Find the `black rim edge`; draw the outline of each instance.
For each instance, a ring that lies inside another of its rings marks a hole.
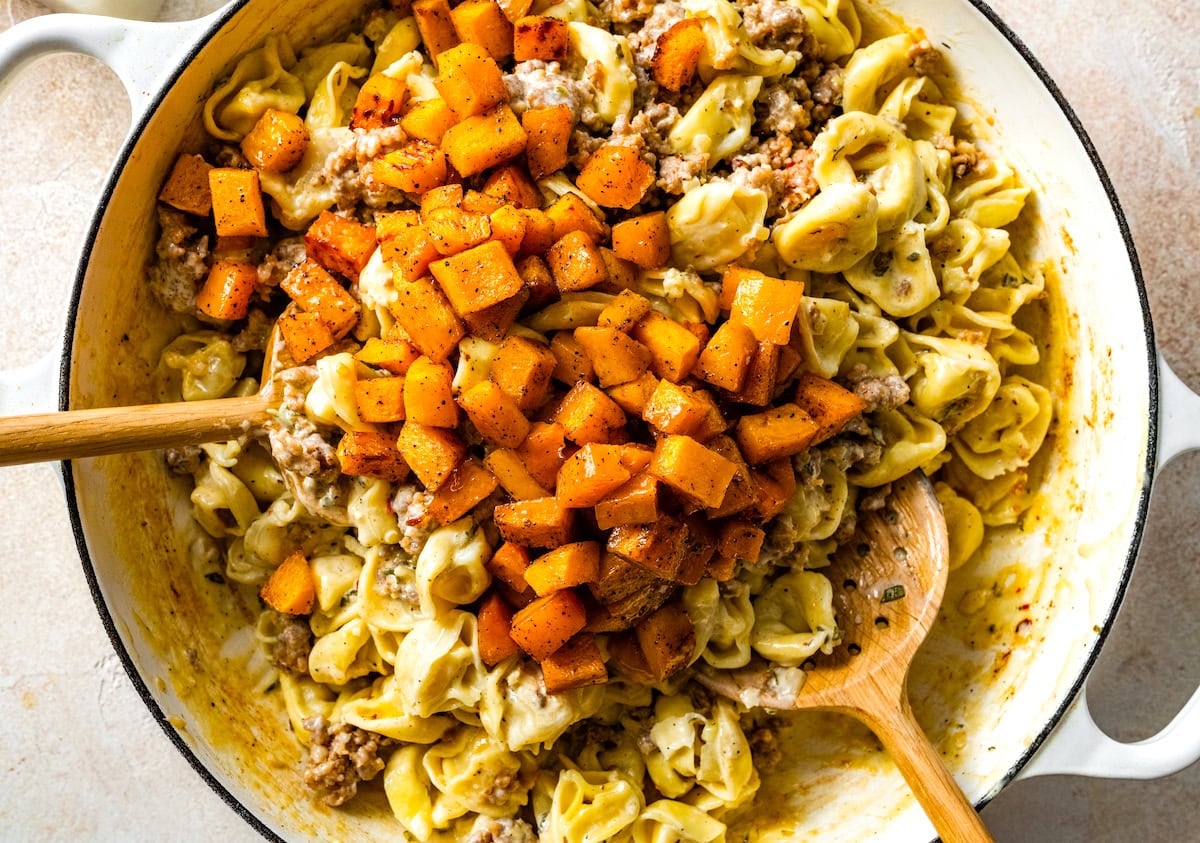
[[[283,843],[283,839],[252,812],[219,781],[172,725],[147,686],[123,641],[103,596],[88,547],[77,502],[71,461],[62,461],[60,465],[67,501],[68,514],[87,583],[106,633],[138,695],[168,738],[205,783],[239,816],[266,839]],[[137,123],[132,127],[106,179],[97,207],[86,232],[68,308],[59,373],[59,410],[69,409],[71,363],[74,344],[74,331],[78,316],[83,285],[100,225],[107,212],[113,192],[137,143],[168,92],[202,49],[225,24],[244,7],[248,0],[241,0],[226,9],[188,50],[160,89],[156,92]]]
[[[1107,196],[1126,248],[1141,307],[1148,365],[1149,411],[1145,472],[1128,553],[1110,609],[1071,689],[1024,753],[995,785],[993,793],[974,802],[977,809],[985,807],[1030,761],[1056,727],[1079,692],[1097,660],[1126,594],[1143,536],[1155,470],[1158,443],[1159,385],[1157,350],[1144,279],[1127,220],[1113,184],[1084,126],[1048,72],[1016,33],[982,0],[967,0],[1014,48],[1054,99],[1082,145]],[[70,461],[60,463],[72,529],[87,583],[107,634],[139,696],[166,735],[207,785],[236,813],[267,840],[284,841],[220,782],[176,731],[146,685],[123,642],[100,589],[83,530]],[[74,335],[84,281],[98,229],[108,209],[110,198],[134,147],[165,96],[198,53],[225,24],[249,2],[241,0],[227,9],[190,49],[153,98],[136,126],[132,129],[113,164],[85,236],[68,309],[59,374],[59,410],[69,410],[69,388]]]

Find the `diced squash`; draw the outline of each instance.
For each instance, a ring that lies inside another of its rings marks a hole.
[[[516,592],[532,592],[525,580],[524,573],[530,563],[530,555],[527,549],[520,545],[505,541],[495,552],[485,566],[492,575],[505,583]]]
[[[302,159],[310,141],[310,136],[302,118],[293,113],[268,108],[261,116],[248,134],[241,141],[240,148],[243,155],[256,169],[271,173],[281,173],[291,171]]]
[[[454,169],[464,177],[472,176],[509,161],[525,150],[526,133],[515,115],[508,106],[502,104],[487,113],[469,117],[449,129],[444,136],[441,145]]]
[[[307,256],[329,271],[338,273],[355,282],[377,247],[377,237],[375,228],[354,221],[328,211],[322,211],[306,232],[304,239]]]
[[[530,310],[538,310],[558,299],[559,293],[549,269],[542,258],[536,255],[528,255],[517,262],[516,267],[524,286],[531,293],[527,305]],[[528,223],[531,219],[529,211],[522,211]],[[531,230],[527,225],[525,243],[527,243]]]
[[[496,61],[483,46],[472,43],[460,43],[438,56],[438,76],[434,83],[440,95],[460,119],[482,115],[507,102],[508,97],[502,73]],[[464,175],[468,174],[456,166],[456,170]]]
[[[780,347],[778,367],[774,395],[778,396],[787,384],[797,373],[804,359],[802,355],[790,345]]]
[[[467,191],[463,198],[462,210],[489,216],[505,204],[499,199],[486,193],[471,189]]]
[[[569,292],[589,289],[607,280],[608,274],[601,254],[592,238],[583,231],[575,230],[567,233],[553,244],[547,253],[546,260],[560,292]]]
[[[283,313],[277,321],[279,331],[290,354],[297,363],[303,363],[333,345],[337,340],[328,326],[315,311],[310,312],[296,310]]]
[[[544,210],[529,208],[520,211],[526,222],[524,237],[521,244],[520,255],[539,256],[545,253],[554,242],[554,222]],[[557,288],[552,285],[555,295],[557,295]]]
[[[333,335],[338,338],[345,336],[357,323],[361,308],[357,301],[326,270],[309,257],[292,269],[280,283],[280,287],[302,310],[316,313],[328,326]]]
[[[606,388],[637,380],[650,366],[650,352],[646,347],[625,333],[615,328],[589,327],[579,327],[574,330],[574,338],[583,347],[591,361],[600,386]]]
[[[692,391],[692,396],[698,401],[705,405],[706,410],[702,423],[691,434],[698,442],[705,443],[728,430],[729,425],[712,395],[709,391],[695,387]]]
[[[477,612],[477,636],[480,658],[487,666],[491,667],[520,652],[520,647],[512,638],[510,634],[513,612],[499,594],[492,592],[483,600]]]
[[[600,544],[591,540],[566,544],[549,551],[534,561],[525,571],[525,580],[540,597],[552,592],[595,581],[598,577],[601,551]]]
[[[571,542],[574,523],[573,510],[561,506],[556,498],[548,497],[498,505],[494,510],[493,520],[501,536],[507,541],[530,547],[554,548]]]
[[[258,171],[232,168],[212,168],[208,174],[215,228],[218,236],[249,236],[264,237],[268,235],[268,231]]]
[[[522,211],[511,205],[503,205],[491,213],[490,220],[492,232],[492,238],[501,243],[510,256],[514,257],[520,252],[528,224],[528,218]]]
[[[513,398],[508,395],[495,383],[489,380],[478,383],[459,396],[458,402],[485,441],[499,447],[515,448],[523,442],[530,429],[530,424]]]
[[[569,455],[564,429],[556,423],[534,422],[525,440],[516,451],[528,470],[538,483],[549,490],[553,490],[556,484],[558,473]]]
[[[750,329],[737,322],[727,321],[719,327],[700,354],[695,367],[696,376],[715,386],[733,392],[739,392],[745,383],[750,364],[757,350],[758,343]]]
[[[678,605],[672,603],[663,606],[639,622],[635,628],[636,636],[650,672],[658,682],[663,681],[686,667],[695,648],[695,630],[687,613]]]
[[[623,485],[631,478],[631,472],[621,463],[621,446],[596,443],[588,443],[581,448],[564,463],[558,475],[555,495],[563,506],[578,508],[594,506],[607,495]]]
[[[709,517],[718,518],[747,510],[755,506],[759,499],[759,488],[750,470],[732,438],[725,436],[719,436],[708,443],[708,447],[728,460],[736,466],[736,472],[725,492],[723,499],[718,506],[707,510]]]
[[[655,168],[643,159],[641,153],[632,146],[608,144],[596,150],[588,159],[576,180],[576,184],[582,192],[599,205],[612,208],[630,209],[639,203],[655,180]]]
[[[217,236],[210,252],[216,260],[238,260],[248,262],[254,260],[254,251],[259,239],[251,236],[223,237]]]
[[[754,564],[758,560],[765,537],[765,532],[759,527],[739,520],[728,520],[721,525],[718,542],[717,551],[720,555],[732,558],[745,563]]]
[[[582,231],[595,245],[605,241],[609,235],[609,228],[586,201],[576,193],[568,192],[559,197],[545,211],[554,224],[554,240],[560,240],[572,231]]]
[[[647,372],[634,381],[609,388],[607,391],[610,397],[628,414],[640,417],[646,405],[657,386],[659,379],[652,374]]]
[[[515,450],[500,448],[490,450],[484,460],[484,464],[497,479],[499,483],[510,496],[516,500],[526,500],[550,496],[550,491],[542,486],[533,476],[519,455]]]
[[[701,55],[707,43],[700,19],[688,17],[678,21],[657,38],[651,62],[651,72],[655,82],[670,91],[679,91],[690,84],[695,76]]]
[[[760,523],[764,523],[775,517],[782,512],[793,495],[788,493],[782,484],[765,471],[751,468],[750,474],[757,491],[757,498],[750,512],[751,516]]]
[[[452,523],[465,515],[494,491],[498,484],[496,478],[485,468],[473,459],[468,459],[459,465],[433,495],[427,507],[427,515],[442,526]]]
[[[375,477],[397,483],[404,481],[409,475],[409,467],[396,445],[396,437],[392,434],[373,431],[349,431],[339,441],[336,452],[341,472],[346,475]]]
[[[637,281],[640,270],[636,264],[618,257],[612,249],[601,246],[600,251],[608,276],[607,281],[600,284],[597,289],[616,294],[634,287]]]
[[[385,263],[391,266],[395,280],[401,283],[414,282],[428,275],[430,263],[441,256],[427,230],[415,222],[413,225],[398,231],[395,235],[387,240],[382,241],[381,248]]]
[[[633,443],[621,445],[620,458],[621,464],[627,468],[631,474],[637,474],[648,468],[653,458],[653,451],[649,446]]]
[[[697,397],[692,388],[677,385],[663,378],[658,384],[646,404],[641,414],[642,419],[652,425],[661,433],[690,435],[702,425],[709,410],[709,405]]]
[[[402,117],[400,124],[405,133],[412,138],[422,140],[439,146],[447,131],[458,122],[458,117],[442,97],[436,97],[417,103]]]
[[[541,208],[542,200],[541,193],[525,170],[516,164],[509,164],[497,169],[490,174],[484,182],[483,193],[492,196],[504,203],[512,205],[519,209]]]
[[[408,86],[406,80],[377,73],[369,78],[362,86],[356,100],[349,127],[355,129],[373,130],[394,126],[400,123],[408,95]]]
[[[457,208],[461,206],[464,196],[464,189],[462,184],[456,183],[451,183],[427,190],[420,198],[420,224],[425,224],[430,214],[437,209],[450,207]]]
[[[396,284],[397,300],[391,306],[392,312],[415,346],[425,355],[436,361],[445,360],[465,334],[463,325],[441,288],[429,277],[423,277],[411,282]]]
[[[807,449],[821,428],[808,413],[795,404],[787,403],[756,414],[743,416],[738,422],[736,436],[740,450],[751,464],[760,464],[799,453]]]
[[[272,573],[260,591],[260,596],[271,608],[283,614],[294,615],[306,615],[312,611],[316,598],[315,582],[309,562],[302,552],[298,550],[288,555],[284,560]]]
[[[481,46],[495,61],[500,61],[512,55],[514,43],[513,34],[513,24],[508,20],[500,6],[493,0],[466,0],[452,9],[451,13],[454,26],[460,39],[464,42]]]
[[[735,558],[716,554],[710,559],[706,569],[705,576],[713,579],[719,583],[729,581],[735,576],[738,569],[738,563]]]
[[[829,380],[809,372],[801,373],[797,388],[795,403],[817,423],[819,428],[810,445],[819,444],[837,433],[850,421],[866,410],[866,402],[854,393]]]
[[[643,684],[651,684],[656,680],[650,671],[634,633],[631,630],[608,636],[607,647],[609,659],[608,665],[621,676],[632,682]]]
[[[229,320],[240,319],[246,316],[252,298],[258,284],[257,265],[243,261],[217,260],[213,264],[201,288],[196,295],[196,306],[199,311],[215,319]]]
[[[688,517],[685,522],[687,526],[687,539],[683,561],[674,581],[686,586],[695,585],[705,575],[708,564],[717,550],[717,536],[705,518],[694,515]]]
[[[454,370],[446,361],[434,361],[425,356],[421,356],[411,364],[408,371],[405,390],[404,407],[407,418],[423,425],[451,429],[455,428],[459,421],[459,410],[454,398],[452,386]]]
[[[568,47],[568,27],[566,21],[554,17],[535,15],[520,18],[515,23],[513,35],[512,51],[515,61],[539,60],[561,62],[566,58]]]
[[[459,43],[459,38],[453,24],[452,15],[448,0],[414,0],[412,7],[413,15],[426,52],[436,63],[440,53],[450,49]]]
[[[670,233],[665,212],[658,211],[631,218],[616,224],[612,228],[613,251],[621,258],[632,262],[644,268],[656,268],[667,264],[670,259]]]
[[[448,173],[445,154],[439,147],[428,141],[418,139],[410,142],[405,146],[369,161],[370,176],[384,185],[409,193],[420,194],[430,189],[443,185],[447,180]]]
[[[658,480],[648,472],[642,472],[611,492],[595,504],[595,516],[598,528],[606,531],[616,526],[651,523],[659,517],[658,500]]]
[[[548,693],[556,694],[579,688],[607,683],[608,673],[595,637],[592,633],[584,631],[579,633],[553,653],[543,659],[541,663],[544,684]]]
[[[780,346],[767,342],[759,342],[747,368],[742,388],[729,396],[738,402],[760,406],[767,406],[773,397],[777,378]]]
[[[354,397],[359,416],[362,421],[370,423],[387,423],[405,420],[405,380],[401,377],[382,377],[357,380],[354,385]]]
[[[602,605],[603,613],[598,613],[594,623],[589,622],[588,631],[601,632],[606,631],[611,632],[631,629],[637,622],[663,605],[677,589],[674,582],[655,577],[650,585],[626,597]]]
[[[700,343],[697,337],[681,324],[658,312],[651,309],[632,330],[632,336],[650,349],[652,370],[660,377],[677,383],[683,380],[691,371],[699,357]]]
[[[471,212],[455,207],[440,207],[432,210],[427,215],[423,213],[423,223],[439,253],[444,256],[455,255],[482,243],[491,237],[491,226],[489,216]]]
[[[458,314],[473,313],[501,302],[517,294],[523,286],[523,282],[504,246],[496,241],[488,241],[452,256],[431,263],[430,270]]]
[[[515,23],[518,19],[527,15],[532,5],[533,0],[497,0],[497,1],[509,22]]]
[[[635,563],[661,578],[673,581],[679,570],[686,544],[686,527],[675,519],[664,515],[651,524],[617,526],[610,532],[607,542],[607,550]]]
[[[596,327],[607,328],[613,328],[628,333],[652,308],[651,302],[647,298],[629,289],[621,291],[601,312]]]
[[[597,387],[584,381],[575,385],[562,400],[553,419],[563,427],[566,437],[581,446],[590,443],[602,443],[614,441],[617,434],[622,433],[626,420],[625,414],[617,404]]]
[[[604,604],[616,603],[638,592],[653,588],[661,579],[643,567],[611,552],[603,552],[600,557],[598,575],[594,581],[587,583],[588,590],[597,601]]]
[[[501,342],[529,298],[529,291],[523,287],[514,295],[496,304],[462,317],[470,334],[494,343]]]
[[[551,379],[557,361],[554,355],[546,345],[520,337],[509,336],[502,341],[493,356],[489,376],[507,394],[516,401],[518,407],[523,411],[534,411],[545,402],[549,394]]]
[[[802,301],[804,286],[801,282],[773,278],[759,274],[740,280],[731,307],[730,321],[738,322],[748,327],[760,342],[767,342],[777,345],[786,345],[790,340],[798,309]]]
[[[578,596],[572,590],[561,590],[540,598],[514,614],[510,635],[519,645],[536,660],[542,661],[565,644],[587,624],[586,609]]]
[[[650,469],[651,473],[671,488],[706,507],[716,507],[722,503],[727,489],[737,470],[737,465],[688,436],[670,435],[659,440]]]
[[[574,115],[572,109],[566,103],[527,109],[522,116],[522,124],[529,137],[526,152],[526,162],[533,178],[540,179],[559,171],[565,167],[568,161],[568,145],[574,125]]]
[[[181,154],[176,160],[168,177],[158,196],[159,200],[179,210],[199,216],[207,216],[212,209],[212,197],[208,173],[213,169],[201,155]]]
[[[722,274],[721,289],[718,300],[720,308],[726,311],[730,311],[739,286],[742,280],[746,278],[760,279],[765,277],[761,272],[736,265],[729,265]]]
[[[435,492],[447,481],[466,456],[466,446],[454,431],[423,425],[407,419],[402,427],[396,446],[406,462],[428,491]]]
[[[572,386],[579,382],[590,382],[595,380],[595,373],[592,361],[586,350],[569,331],[559,331],[551,340],[550,349],[556,360],[556,364],[552,374],[555,379]]]

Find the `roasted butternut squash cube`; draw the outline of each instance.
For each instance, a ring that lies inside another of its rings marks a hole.
[[[774,278],[759,274],[742,279],[739,284],[731,306],[730,321],[737,322],[749,328],[759,342],[767,342],[777,345],[786,345],[790,341],[798,310],[803,298],[804,285],[800,282]]]
[[[592,633],[584,631],[577,634],[557,650],[541,661],[544,685],[549,693],[556,694],[579,688],[607,683],[608,673],[595,637]]]
[[[736,437],[740,450],[751,464],[760,464],[784,457],[790,457],[807,449],[820,430],[820,425],[806,412],[795,404],[787,403],[757,414],[743,416],[737,424]]]
[[[533,179],[540,179],[559,171],[567,165],[569,140],[574,126],[574,114],[569,105],[560,104],[527,109],[522,116],[522,124],[529,137],[526,152],[526,161]]]
[[[503,205],[491,213],[490,218],[492,238],[501,243],[510,256],[514,257],[520,252],[528,224],[528,219],[522,211],[510,205]]]
[[[696,376],[717,387],[733,392],[739,392],[744,385],[751,361],[757,351],[758,343],[750,329],[737,322],[726,321],[716,331],[699,356],[695,369]]]
[[[635,563],[658,577],[668,580],[674,579],[681,565],[686,543],[686,527],[674,518],[664,515],[651,524],[617,526],[610,532],[607,542],[607,550]]]
[[[583,231],[575,230],[567,233],[552,245],[546,256],[546,260],[560,292],[571,292],[589,289],[602,283],[608,279],[608,273],[602,255],[590,236]]]
[[[561,590],[538,599],[515,614],[513,620],[510,634],[519,645],[537,661],[544,660],[565,644],[586,625],[586,609],[577,595],[572,590]]]
[[[748,278],[761,278],[765,277],[761,272],[736,265],[730,265],[724,270],[721,281],[721,288],[718,300],[720,308],[727,312],[731,310],[733,301],[736,295],[737,289],[743,279]]]
[[[634,147],[615,144],[608,144],[599,148],[590,156],[576,180],[577,185],[581,191],[600,206],[612,208],[630,209],[639,203],[655,181],[655,170]]]
[[[397,283],[405,283],[414,282],[428,275],[430,262],[442,257],[428,231],[415,220],[416,212],[411,212],[415,216],[412,225],[399,230],[387,240],[381,240],[381,250],[385,264],[392,268],[394,278]]]
[[[646,404],[641,414],[643,420],[652,425],[662,433],[687,435],[693,433],[703,422],[708,412],[708,404],[696,397],[694,391],[687,387],[677,385],[664,379],[659,382]]]
[[[679,91],[691,83],[696,73],[702,53],[707,43],[700,20],[695,18],[684,18],[671,26],[657,38],[651,62],[651,73],[656,83],[670,91]]]
[[[529,298],[529,291],[523,287],[513,296],[487,308],[462,316],[470,334],[497,344],[503,340],[522,309]]]
[[[613,328],[628,333],[652,308],[651,302],[646,298],[630,289],[624,289],[601,311],[596,327],[607,328]]]
[[[521,410],[527,412],[535,410],[545,402],[549,394],[551,379],[557,360],[546,345],[520,337],[508,336],[501,342],[492,359],[489,375],[505,393],[514,399]]]
[[[258,171],[232,168],[211,168],[208,175],[216,233],[220,236],[249,236],[264,237],[269,234]]]
[[[415,139],[419,139],[439,146],[447,131],[458,122],[459,118],[442,97],[436,97],[414,104],[401,119],[400,124],[406,134]]]
[[[640,417],[646,405],[660,380],[652,374],[648,372],[633,381],[607,389],[609,395],[627,414]]]
[[[612,247],[617,256],[645,268],[652,269],[666,265],[670,259],[670,233],[665,212],[657,211],[631,218],[612,226]]]
[[[547,498],[527,500],[498,505],[495,510],[493,520],[502,537],[507,541],[531,547],[554,548],[571,542],[574,523],[573,511],[561,505],[555,497]]]
[[[515,448],[523,442],[530,429],[530,423],[522,413],[516,401],[491,381],[482,381],[459,395],[458,402],[483,438],[497,447]]]
[[[632,474],[621,462],[621,446],[596,443],[590,443],[583,446],[563,464],[558,474],[556,496],[565,507],[578,508],[594,506],[607,495],[627,482]]]
[[[248,312],[250,303],[258,284],[257,265],[245,261],[217,260],[213,264],[201,288],[196,295],[196,306],[199,311],[215,319],[231,320],[244,318]]]
[[[527,136],[516,116],[507,105],[502,104],[487,113],[468,117],[448,130],[444,136],[441,145],[454,169],[464,177],[472,176],[511,160],[524,151]]]
[[[159,200],[179,210],[199,216],[207,216],[212,209],[212,197],[208,174],[213,168],[201,155],[181,154],[176,160],[169,175],[158,196]]]
[[[440,207],[432,210],[427,214],[423,214],[423,224],[441,255],[446,256],[454,255],[481,244],[490,238],[492,233],[489,216],[470,212],[457,207]]]
[[[523,168],[516,164],[508,164],[493,171],[484,182],[483,193],[496,198],[503,203],[511,205],[519,209],[540,208],[542,203],[541,192]]]
[[[553,419],[562,426],[568,439],[580,445],[610,442],[623,430],[626,420],[625,414],[613,400],[597,387],[583,381],[575,385],[563,399]]]
[[[530,295],[527,305],[530,310],[538,310],[559,298],[559,292],[548,267],[539,255],[529,255],[520,259],[516,264],[517,271]],[[530,229],[527,225],[525,244],[528,242]],[[528,223],[531,218],[528,211],[524,211]]]
[[[731,393],[729,397],[739,402],[759,406],[765,406],[771,403],[774,393],[778,372],[780,346],[765,341],[758,343],[747,367],[745,379],[741,389],[735,393]]]
[[[506,17],[510,22],[514,23],[523,16],[527,15],[532,5],[533,0],[497,0]]]
[[[545,211],[533,208],[527,208],[519,211],[526,220],[526,227],[519,254],[523,256],[542,256],[554,242],[554,222]]]
[[[514,59],[518,61],[538,60],[562,62],[567,57],[568,43],[568,27],[566,21],[554,17],[534,15],[520,18],[515,22],[512,47]]]
[[[576,193],[568,192],[556,199],[545,211],[553,223],[555,242],[574,231],[580,231],[587,235],[593,244],[603,243],[609,237],[609,229],[600,216]]]
[[[625,333],[613,328],[581,327],[574,330],[574,338],[586,351],[601,386],[605,388],[636,380],[649,369],[650,353],[648,349]]]
[[[438,55],[438,76],[434,83],[441,96],[460,119],[482,115],[507,102],[508,97],[502,73],[495,59],[490,56],[484,47],[471,43],[461,43]]]
[[[497,479],[502,488],[515,500],[535,499],[550,496],[550,491],[541,485],[533,476],[517,452],[511,449],[498,448],[490,450],[484,460],[484,464]]]
[[[524,573],[531,562],[530,555],[527,549],[520,545],[505,541],[485,564],[486,569],[495,577],[505,583],[516,592],[529,592],[532,596],[532,591],[525,580]]]
[[[636,637],[650,672],[658,682],[664,681],[686,667],[691,658],[696,643],[694,626],[686,612],[678,605],[672,603],[663,606],[640,621],[635,627]]]
[[[412,12],[426,52],[436,64],[440,54],[450,49],[459,43],[459,38],[453,24],[451,9],[448,0],[413,0]]]
[[[518,455],[537,482],[548,490],[554,490],[558,473],[569,454],[564,429],[556,423],[534,422],[525,440],[517,450]]]
[[[465,458],[467,452],[465,443],[452,431],[423,425],[407,419],[401,429],[396,446],[406,462],[428,491],[435,492],[450,478],[454,471]]]
[[[596,541],[584,541],[566,544],[549,551],[532,562],[525,572],[526,581],[540,597],[553,592],[594,581],[598,578],[601,547]]]
[[[761,528],[746,522],[732,519],[721,523],[717,548],[718,554],[746,563],[757,563],[766,534]]]
[[[866,410],[866,402],[854,393],[829,380],[808,372],[801,374],[797,388],[795,403],[820,426],[810,445],[819,444],[837,433],[850,421]]]
[[[336,343],[338,338],[334,336],[329,327],[316,311],[287,310],[282,314],[276,322],[289,353],[297,363],[303,363]]]
[[[619,526],[652,523],[659,517],[658,498],[658,480],[648,472],[642,472],[608,494],[595,504],[595,516],[598,528],[604,530]]]
[[[513,25],[507,18],[498,3],[493,0],[466,0],[451,10],[452,21],[459,37],[464,42],[480,46],[495,60],[500,61],[512,55],[514,46]]]
[[[387,423],[401,421],[405,419],[404,379],[400,377],[381,377],[357,380],[354,385],[354,398],[359,417],[362,421],[370,423]]]
[[[592,361],[586,350],[569,331],[560,331],[555,334],[551,341],[550,349],[556,360],[556,364],[552,374],[553,378],[571,386],[583,381],[590,382],[595,380],[595,373]]]
[[[463,184],[451,183],[430,189],[421,195],[419,218],[422,225],[428,222],[429,215],[436,210],[442,208],[459,208],[463,202],[464,194]]]
[[[468,459],[460,464],[434,494],[427,507],[427,515],[440,525],[450,524],[467,514],[497,488],[498,482],[493,475],[473,459]]]
[[[293,113],[268,108],[260,117],[253,128],[241,141],[240,148],[244,156],[256,169],[271,173],[281,173],[290,171],[301,161],[309,145],[310,136],[302,118]]]
[[[264,602],[277,612],[290,615],[305,615],[312,612],[316,598],[315,580],[309,562],[301,550],[297,550],[290,553],[273,572],[261,589],[260,594]]]
[[[488,241],[452,256],[431,263],[430,270],[458,314],[473,313],[499,303],[517,294],[523,287],[522,280],[503,245],[495,241]]]
[[[316,313],[322,321],[326,323],[336,338],[344,337],[357,323],[361,308],[357,301],[321,266],[312,259],[306,259],[290,271],[280,283],[280,287],[302,310]]]
[[[391,306],[392,312],[415,346],[425,355],[435,361],[444,361],[457,347],[458,343],[465,335],[463,324],[440,287],[430,277],[423,277],[411,282],[396,285],[397,299]]]
[[[716,507],[720,505],[737,470],[736,464],[687,436],[670,435],[659,440],[650,469],[653,475],[679,493],[705,507]]]
[[[588,590],[597,601],[603,604],[611,604],[622,600],[638,592],[650,589],[663,580],[641,566],[613,553],[607,551],[601,554],[597,579],[587,584]]]
[[[407,418],[426,426],[454,429],[459,421],[459,410],[454,398],[452,384],[455,370],[446,361],[435,361],[425,356],[421,356],[412,363],[408,371],[405,393],[404,407]]]
[[[375,228],[327,211],[322,211],[306,232],[304,239],[307,256],[329,271],[338,273],[355,282],[377,247],[377,237]]]
[[[722,502],[717,506],[706,511],[710,518],[720,518],[751,509],[759,502],[759,488],[753,477],[752,473],[732,438],[725,436],[719,436],[707,443],[707,447],[725,458],[735,465],[736,471],[726,490]]]
[[[418,139],[412,141],[402,148],[389,152],[379,158],[372,159],[368,164],[369,176],[382,184],[409,193],[420,194],[446,183],[448,173],[445,154],[439,147],[427,141]]]
[[[687,540],[684,555],[684,560],[674,580],[681,585],[695,585],[705,574],[709,563],[717,549],[717,535],[706,519],[696,514],[686,518],[687,532]]]
[[[400,123],[408,96],[408,86],[405,80],[378,73],[369,78],[362,86],[356,100],[350,123],[352,129],[374,130],[394,126]]]
[[[348,475],[374,477],[398,483],[404,481],[409,475],[409,468],[397,447],[395,435],[382,432],[350,431],[345,434],[339,442],[336,452],[341,472]]]
[[[510,635],[513,611],[499,594],[492,592],[481,603],[477,613],[477,635],[480,658],[487,666],[492,667],[522,651]]]
[[[651,368],[659,377],[678,383],[688,376],[694,367],[700,352],[700,340],[681,324],[658,312],[651,309],[633,329],[631,335],[649,349],[651,354]]]

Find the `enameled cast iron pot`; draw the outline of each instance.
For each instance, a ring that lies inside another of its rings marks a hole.
[[[1045,367],[1059,402],[1056,432],[1041,491],[1023,530],[1010,530],[990,541],[978,559],[952,577],[943,618],[919,659],[910,684],[918,715],[971,799],[983,803],[1016,777],[1056,773],[1149,778],[1169,774],[1200,758],[1200,694],[1155,738],[1127,746],[1103,736],[1088,714],[1084,684],[1132,574],[1153,476],[1171,457],[1200,445],[1200,402],[1158,358],[1137,258],[1112,187],[1080,123],[1045,72],[1016,37],[981,0],[888,0],[887,7],[950,48],[957,77],[970,100],[982,104],[1004,151],[1036,189],[1034,256],[1055,261],[1050,312],[1060,340]],[[248,687],[242,657],[254,647],[242,628],[250,612],[220,589],[200,586],[175,525],[187,522],[185,506],[157,453],[64,463],[63,479],[84,570],[114,646],[146,704],[193,767],[234,809],[268,838],[389,839],[398,831],[381,796],[360,798],[346,810],[330,810],[306,798],[297,772],[299,752],[279,708]],[[155,240],[155,194],[178,149],[200,141],[199,108],[215,81],[271,31],[286,31],[298,46],[332,36],[359,11],[360,0],[237,0],[209,17],[181,24],[149,24],[70,15],[45,16],[20,24],[0,38],[0,81],[45,52],[74,51],[96,56],[117,70],[133,103],[133,127],[108,180],[80,261],[59,369],[61,409],[151,401],[155,353],[170,338],[142,279]],[[860,840],[883,828],[879,839],[924,842],[935,835],[890,762],[862,731],[845,720],[804,717],[788,730],[790,744],[809,748],[766,777],[753,820],[766,839]],[[25,410],[49,368],[45,365],[2,376],[0,412]]]

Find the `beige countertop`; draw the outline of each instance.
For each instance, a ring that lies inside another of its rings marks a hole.
[[[258,836],[211,792],[164,736],[133,690],[99,622],[75,550],[59,480],[50,466],[0,468],[0,606],[0,831],[2,840],[255,840]],[[1195,264],[1200,252],[1200,78],[1198,0],[1149,0],[1134,7],[1116,0],[993,0],[993,5],[1048,69],[1087,127],[1121,197],[1140,255],[1161,349],[1187,383],[1200,389],[1200,297],[1196,295]],[[75,261],[98,193],[128,125],[129,107],[117,77],[94,60],[62,55],[40,64],[20,79],[0,106],[0,158],[7,171],[0,188],[0,347],[6,366],[27,364],[58,347]],[[1158,480],[1142,555],[1123,610],[1090,682],[1092,703],[1100,723],[1119,739],[1138,740],[1161,728],[1200,682],[1200,577],[1194,565],[1200,556],[1200,456],[1192,455],[1169,467]],[[1101,781],[1067,777],[1023,781],[1009,788],[983,812],[999,841],[1111,842],[1200,840],[1196,824],[1200,765],[1175,776],[1153,782]],[[0,30],[45,10],[28,0],[0,2]],[[163,15],[177,20],[216,6],[213,0],[169,0]]]

